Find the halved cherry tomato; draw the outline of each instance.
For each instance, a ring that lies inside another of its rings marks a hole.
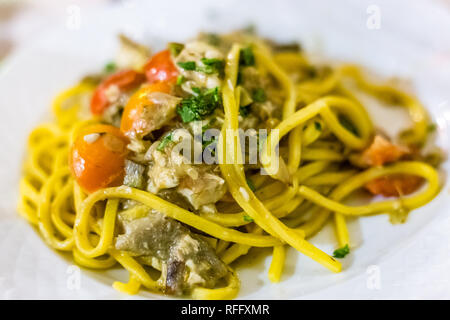
[[[127,135],[138,135],[142,136],[155,129],[154,126],[159,118],[163,119],[165,115],[164,110],[152,110],[151,107],[155,104],[149,98],[149,94],[156,92],[159,92],[169,94],[172,90],[173,84],[166,82],[154,82],[141,88],[131,96],[123,112],[121,122],[121,131]]]
[[[89,193],[93,192],[101,188],[121,185],[123,181],[125,159],[128,153],[127,146],[129,141],[118,128],[108,125],[93,125],[87,127],[80,132],[73,145],[69,157],[69,166],[74,177],[82,189]]]
[[[366,165],[373,166],[380,166],[386,163],[394,162],[398,160],[403,156],[411,152],[405,147],[396,145],[392,143],[388,140],[379,135],[376,135],[372,143],[362,154],[362,160]]]
[[[105,79],[96,89],[92,97],[91,102],[91,112],[96,115],[101,115],[108,106],[109,102],[105,92],[111,85],[116,85],[120,91],[126,91],[132,89],[136,87],[146,80],[144,74],[137,72],[133,70],[125,70],[114,74]]]
[[[402,175],[398,175],[388,176],[379,178],[371,181],[365,185],[365,188],[369,190],[372,194],[377,195],[382,195],[386,197],[395,197],[407,195],[412,193],[418,189],[422,183],[423,179],[417,176],[411,175]]]
[[[386,197],[401,196],[410,194],[418,189],[422,182],[422,178],[413,175],[400,174],[378,178],[366,183],[365,188],[375,195],[382,195]],[[409,149],[405,147],[396,145],[379,135],[377,135],[372,143],[362,154],[361,159],[365,165],[374,166],[381,166],[387,163],[391,163],[400,160],[402,157],[411,153]]]
[[[167,81],[175,84],[177,78],[179,74],[178,70],[172,60],[171,54],[169,50],[165,50],[156,54],[148,61],[144,67],[145,72],[148,82],[152,83],[160,81]]]

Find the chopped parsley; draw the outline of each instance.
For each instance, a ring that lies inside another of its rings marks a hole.
[[[359,136],[358,132],[356,128],[352,122],[345,116],[343,115],[339,115],[338,118],[339,121],[342,126],[346,129],[352,133],[356,136]]]
[[[179,43],[171,42],[173,43],[169,43],[168,48],[171,53],[174,57],[178,56],[183,49],[184,49],[184,45]]]
[[[250,179],[246,179],[246,181],[250,189],[254,192],[256,189],[255,185],[253,183]]]
[[[185,70],[190,71],[196,70],[196,63],[193,61],[189,61],[185,62],[178,62],[177,65]]]
[[[165,136],[161,141],[157,148],[158,151],[162,151],[171,141],[172,143],[172,132],[171,132]]]
[[[217,74],[222,75],[223,75],[225,63],[225,61],[221,59],[211,58],[210,59],[206,58],[202,58],[201,61],[204,65],[203,67],[197,67],[196,71],[203,72],[207,74],[219,73]]]
[[[254,219],[247,215],[244,215],[243,217],[244,221],[249,222],[254,222]]]
[[[195,92],[195,94],[183,99],[177,107],[177,112],[181,118],[184,123],[190,122],[196,120],[203,120],[207,116],[213,113],[216,108],[222,105],[222,101],[218,87],[212,89],[202,90],[198,88],[191,89]]]
[[[336,258],[343,258],[348,254],[350,253],[350,249],[347,243],[344,247],[336,249],[333,253],[333,257]]]
[[[212,137],[208,140],[202,140],[202,144],[204,150],[205,149],[209,146],[217,141],[215,137]]]
[[[202,92],[202,90],[201,89],[197,87],[193,87],[192,90],[196,95],[200,95]]]
[[[315,121],[314,124],[315,128],[317,131],[321,131],[322,130],[322,126],[320,122]]]
[[[113,72],[117,69],[117,65],[114,62],[110,62],[106,64],[104,68],[104,71],[108,73],[112,73]]]
[[[255,58],[252,50],[251,47],[247,47],[240,50],[239,64],[242,66],[251,66],[255,65]]]
[[[248,106],[240,106],[239,109],[239,114],[243,117],[245,118],[246,117],[250,114],[250,105],[246,105]]]
[[[266,93],[265,93],[264,89],[260,88],[259,88],[255,90],[252,95],[252,99],[256,102],[260,102],[261,103],[266,101],[267,99]]]
[[[197,66],[196,61],[179,62],[176,64],[185,70],[189,71],[193,71],[202,72],[206,74],[210,74],[217,73],[222,76],[223,75],[225,63],[224,60],[220,59],[211,58],[211,59],[206,58],[202,58],[201,61],[203,65],[204,66]]]

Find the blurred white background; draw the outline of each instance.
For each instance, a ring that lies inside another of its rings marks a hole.
[[[0,0],[0,59],[10,53],[15,49],[28,41],[39,36],[40,32],[59,25],[67,24],[69,16],[74,13],[73,10],[74,6],[85,12],[100,7],[122,6],[125,8],[139,5],[139,0],[37,0]],[[393,0],[389,2],[416,8],[421,11],[424,3],[431,3],[445,10],[450,20],[450,0],[413,0],[407,1]],[[367,2],[366,8],[369,5],[377,5],[384,2],[375,0],[369,1],[346,1],[340,1],[342,7],[358,3]],[[422,23],[431,23],[430,18],[433,14],[430,9],[430,12],[423,12],[422,22],[419,15],[413,18],[417,20],[418,26]],[[177,2],[184,2],[185,0],[170,1],[175,9]],[[277,0],[281,5],[292,1]],[[227,0],[221,0],[217,2],[226,6]],[[258,1],[259,6],[264,6],[265,1]],[[408,17],[400,15],[398,19],[408,19]],[[141,0],[143,2],[150,3],[155,0]],[[258,8],[254,7],[254,14],[258,14]],[[192,1],[194,11],[195,4],[198,0]],[[439,36],[439,30],[436,30],[436,35]],[[302,0],[306,3],[311,0]],[[243,0],[242,3],[247,1]]]

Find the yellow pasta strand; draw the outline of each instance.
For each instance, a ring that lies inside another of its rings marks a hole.
[[[286,250],[285,246],[278,246],[274,247],[272,260],[268,273],[268,277],[270,281],[276,283],[280,281],[284,266],[286,255]]]
[[[332,270],[339,273],[342,265],[337,261],[309,243],[298,233],[288,228],[280,221],[274,217],[254,195],[248,186],[246,182],[242,167],[237,164],[232,165],[226,164],[222,161],[220,166],[222,174],[228,183],[231,193],[236,201],[255,222],[257,224],[267,232],[282,239],[301,252]],[[228,56],[225,70],[226,78],[222,89],[223,95],[223,101],[225,112],[225,119],[224,129],[237,130],[238,126],[237,121],[237,107],[235,103],[233,92],[237,76],[237,69],[240,46],[234,45]],[[219,139],[219,159],[224,159],[223,155],[231,151],[239,153],[239,143],[237,143],[236,139],[227,139],[226,149],[222,139]]]

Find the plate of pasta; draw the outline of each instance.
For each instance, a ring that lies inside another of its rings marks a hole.
[[[261,26],[264,15],[253,17],[256,27],[243,27],[246,16],[237,16],[235,26],[221,26],[220,15],[206,4],[203,10],[219,23],[213,31],[193,22],[191,31],[166,27],[164,19],[139,23],[137,10],[107,9],[103,25],[92,23],[83,30],[54,30],[8,62],[1,83],[13,90],[0,100],[17,112],[9,120],[18,128],[2,137],[9,141],[20,130],[10,151],[23,154],[14,158],[19,175],[4,175],[17,189],[17,209],[4,220],[3,228],[13,234],[0,243],[8,251],[18,233],[25,235],[16,264],[38,261],[35,270],[29,265],[18,269],[29,277],[35,273],[33,297],[132,297],[214,299],[255,298],[294,298],[326,291],[328,287],[339,288],[321,297],[332,297],[339,292],[348,297],[355,297],[346,282],[380,265],[380,257],[393,255],[430,221],[443,226],[449,198],[446,189],[448,100],[436,90],[432,95],[439,106],[429,106],[408,82],[366,66],[361,59],[341,59],[341,48],[325,58],[307,50],[314,41],[299,42],[288,18],[275,29],[292,35],[280,37]],[[21,297],[19,275],[4,273],[4,285]],[[30,80],[16,90],[25,73],[24,64],[33,81],[43,81],[26,94]],[[119,13],[134,29],[123,30],[114,25]],[[31,53],[42,52],[42,66],[27,60]],[[419,51],[414,58],[404,60],[409,67],[427,54]],[[46,102],[50,109],[40,105],[31,113],[30,101]],[[62,40],[60,50],[52,50],[56,39]],[[401,55],[401,49],[390,47],[393,55]],[[435,78],[437,88],[444,83],[442,78]],[[12,95],[19,99],[16,111]],[[34,253],[27,253],[31,241]],[[261,11],[270,12],[270,3]],[[56,275],[52,269],[63,271]]]

